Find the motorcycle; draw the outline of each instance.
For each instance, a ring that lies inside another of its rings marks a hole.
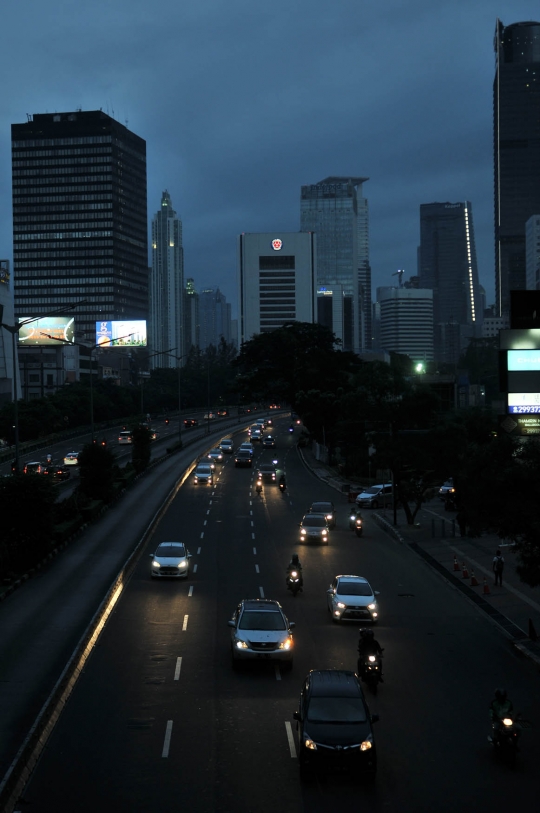
[[[303,589],[301,585],[301,581],[300,574],[294,570],[289,572],[287,576],[287,589],[293,593],[293,597],[296,597],[296,594]]]
[[[280,490],[283,494],[284,493],[286,489],[286,485],[284,482],[280,482],[279,485]]]
[[[377,686],[382,678],[382,668],[380,656],[371,654],[366,656],[360,656],[358,660],[358,672],[362,680],[368,684],[375,695],[377,691]]]
[[[495,749],[495,753],[507,762],[511,766],[515,765],[517,752],[519,751],[518,744],[523,724],[519,715],[507,715],[499,721],[499,725],[493,725],[492,734],[488,739]]]
[[[262,481],[261,479],[258,479],[256,483],[256,490],[257,494],[261,495],[263,490]]]
[[[289,432],[292,433],[294,432],[294,427],[291,425],[289,428]]]
[[[362,517],[355,513],[351,513],[349,517],[349,528],[354,529],[356,534],[358,537],[362,536],[363,530],[363,522]]]

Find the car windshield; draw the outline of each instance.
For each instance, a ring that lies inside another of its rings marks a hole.
[[[379,494],[382,489],[382,487],[373,486],[362,493],[370,494],[374,495]]]
[[[314,513],[325,513],[325,514],[334,512],[331,503],[325,502],[316,502],[318,503],[313,503],[310,510]]]
[[[212,455],[221,455],[221,450],[217,448],[216,449],[212,449],[210,453]]]
[[[202,465],[197,467],[196,473],[199,474],[210,474],[211,470],[210,466]]]
[[[369,596],[373,595],[373,591],[368,583],[356,582],[348,581],[350,582],[339,580],[337,591],[339,595],[364,596]]]
[[[305,527],[326,527],[326,521],[324,516],[310,515],[304,517],[302,524]]]
[[[239,625],[239,629],[252,630],[261,630],[265,631],[286,630],[285,622],[281,613],[272,611],[247,611],[242,614]]]
[[[265,473],[275,473],[275,467],[272,465],[261,464],[260,468],[260,472]]]
[[[158,548],[155,555],[159,557],[164,557],[179,558],[185,556],[185,546],[181,543],[176,544],[161,544]]]
[[[314,723],[333,723],[354,724],[367,722],[366,710],[363,701],[358,697],[312,697],[308,708],[307,721]]]

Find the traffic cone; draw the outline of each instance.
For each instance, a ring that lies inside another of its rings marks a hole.
[[[460,569],[460,567],[456,556],[454,556],[454,562],[453,567],[454,571],[459,571]]]
[[[490,590],[486,577],[484,577],[483,584],[483,594],[486,595],[490,595]]]
[[[471,570],[471,579],[470,583],[471,587],[474,587],[479,586],[479,583],[475,576],[474,571],[475,570]]]
[[[464,579],[468,579],[469,577],[469,573],[466,565],[464,561],[462,567],[462,578]]]

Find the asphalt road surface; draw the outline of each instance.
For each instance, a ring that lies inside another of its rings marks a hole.
[[[262,497],[255,495],[252,469],[235,468],[232,456],[227,456],[213,487],[186,482],[163,517],[111,617],[53,733],[18,808],[31,813],[107,813],[187,810],[191,813],[279,813],[355,810],[408,813],[444,813],[538,809],[539,742],[535,728],[524,732],[515,769],[495,761],[486,738],[490,727],[487,709],[496,686],[506,686],[517,710],[534,723],[540,718],[539,676],[531,663],[518,657],[499,630],[412,552],[384,534],[365,512],[365,533],[360,540],[349,528],[346,498],[314,478],[302,462],[283,421],[277,429],[279,469],[286,469],[288,490],[283,496],[277,486],[265,485]],[[296,725],[293,719],[303,679],[311,668],[355,668],[358,623],[333,624],[326,608],[326,588],[338,573],[364,575],[380,593],[380,621],[375,632],[385,651],[385,681],[375,697],[365,690],[371,712],[381,715],[375,726],[379,771],[372,787],[341,775],[318,775],[310,784],[299,781]],[[267,661],[236,670],[231,668],[229,619],[241,598],[279,599],[289,619],[296,622],[294,668],[288,674]],[[151,580],[149,555],[160,541],[183,540],[192,554],[190,576],[186,581]],[[298,544],[298,523],[312,500],[334,500],[339,515],[327,548]],[[294,599],[285,589],[285,568],[292,552],[298,551],[304,567],[305,591]],[[256,461],[271,461],[273,451],[256,449]]]

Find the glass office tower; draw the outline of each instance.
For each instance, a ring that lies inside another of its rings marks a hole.
[[[509,291],[526,289],[526,265],[525,226],[528,218],[540,213],[540,22],[523,22],[505,26],[497,19],[495,35],[496,70],[494,82],[494,167],[495,189],[495,274],[496,307],[498,315],[508,314],[510,302]]]
[[[70,113],[36,114],[25,123],[12,125],[13,218],[14,262],[14,304],[16,317],[36,316],[85,300],[75,311],[76,338],[95,342],[95,321],[103,320],[148,319],[148,271],[146,173],[146,142],[102,111],[78,111]]]

